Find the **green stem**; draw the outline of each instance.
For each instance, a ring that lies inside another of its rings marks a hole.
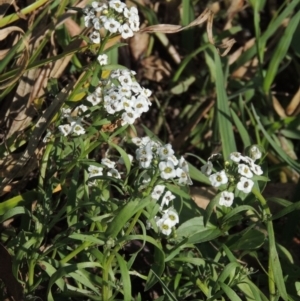
[[[6,26],[11,23],[19,19],[21,15],[25,15],[30,13],[36,10],[49,1],[47,0],[39,0],[28,6],[20,11],[20,13],[14,13],[1,19],[0,22],[0,28]]]
[[[255,187],[254,189],[253,187],[252,192],[254,194],[261,204],[262,208],[264,212],[267,217],[267,221],[265,222],[267,229],[268,233],[269,249],[269,260],[268,265],[269,289],[270,301],[274,301],[276,296],[276,292],[275,277],[273,269],[272,261],[274,257],[274,256],[278,256],[277,253],[276,248],[274,230],[272,221],[268,218],[271,216],[271,212],[266,200],[265,199],[259,191]],[[273,253],[275,252],[276,254]]]
[[[34,282],[34,273],[35,261],[36,263],[35,259],[31,259],[29,263],[28,274],[28,279],[29,291],[32,286],[33,286]]]

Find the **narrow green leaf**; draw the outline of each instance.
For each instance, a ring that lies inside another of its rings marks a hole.
[[[123,294],[124,300],[128,301],[132,300],[131,295],[132,295],[131,288],[131,282],[129,273],[126,262],[121,255],[117,254],[116,255],[116,256],[120,270],[122,280],[123,288]]]
[[[227,159],[231,153],[237,150],[232,126],[230,109],[229,108],[229,101],[225,90],[226,84],[223,71],[219,53],[217,51],[214,47],[210,47],[212,50],[214,55],[214,59],[216,74],[216,82],[217,102],[216,106],[217,108],[217,112],[216,117],[218,121],[219,132],[222,143],[222,150],[224,158]]]
[[[234,290],[224,283],[219,281],[218,283],[229,299],[229,300],[234,301],[242,301],[242,299],[236,294]]]
[[[287,155],[282,148],[277,145],[276,143],[268,133],[263,126],[260,120],[260,118],[256,112],[255,108],[254,107],[252,103],[252,108],[253,114],[258,125],[258,126],[264,135],[264,136],[268,141],[281,158],[291,167],[297,171],[300,172],[300,164]]]
[[[151,200],[151,199],[152,198],[148,197],[143,200],[137,199],[129,202],[120,209],[114,219],[110,222],[106,231],[106,236],[109,238],[115,238],[124,226],[130,219],[134,214],[146,207]]]
[[[231,113],[231,116],[233,120],[243,142],[244,148],[244,149],[249,146],[251,145],[251,141],[248,130],[247,131],[244,125],[239,118],[233,109],[230,109]]]
[[[273,54],[264,80],[263,87],[265,93],[269,93],[270,88],[273,82],[275,77],[278,73],[278,69],[280,64],[283,60],[286,55],[289,48],[295,31],[300,22],[300,11],[298,11],[298,13],[294,16],[292,18],[289,22],[287,27],[286,28],[284,33],[281,37],[277,46]]]

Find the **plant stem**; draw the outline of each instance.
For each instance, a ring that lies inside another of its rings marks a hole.
[[[268,273],[269,281],[268,279],[269,287],[269,291],[270,301],[274,301],[276,296],[276,289],[274,273],[272,263],[273,257],[277,255],[273,225],[272,221],[269,218],[265,223],[267,228],[269,245],[269,256],[268,269]],[[253,187],[252,192],[254,194],[261,204],[263,210],[266,216],[269,217],[271,216],[271,212],[266,200],[265,199],[259,191],[255,187],[254,189]],[[271,251],[274,250],[273,252]],[[273,253],[275,252],[276,254]]]

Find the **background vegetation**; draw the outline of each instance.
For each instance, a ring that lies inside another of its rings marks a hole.
[[[142,30],[125,42],[117,35],[102,43],[100,48],[89,41],[90,28],[85,28],[82,10],[90,1],[56,0],[2,1],[0,23],[0,178],[0,299],[29,300],[288,300],[300,300],[299,229],[300,188],[299,183],[300,113],[300,5],[299,0],[273,1],[258,0],[206,1],[189,0],[155,1],[133,1],[126,4],[138,7]],[[184,156],[188,162],[193,185],[188,188],[169,184],[168,188],[177,196],[174,205],[180,214],[180,223],[169,237],[146,227],[146,222],[157,210],[148,194],[135,193],[142,177],[130,164],[126,153],[135,152],[130,138],[146,136],[171,144],[177,156]],[[152,92],[150,109],[132,127],[120,126],[120,120],[110,118],[102,112],[93,114],[86,135],[81,137],[64,138],[57,129],[62,122],[61,108],[86,104],[86,97],[100,77],[105,77],[120,65],[135,70],[137,81]],[[251,194],[238,197],[231,208],[218,206],[219,194],[200,169],[211,154],[221,153],[226,160],[232,151],[245,152],[250,145],[258,145],[263,153],[262,166],[265,175],[257,179],[255,189]],[[108,150],[115,156],[121,156],[125,162],[124,177],[120,181],[100,176],[101,186],[90,188],[87,183],[88,177],[87,168],[94,162],[100,163]],[[108,68],[95,67],[96,55],[105,50],[109,58]],[[166,26],[144,29],[156,24],[172,24],[178,27]],[[53,135],[48,139],[44,139],[48,129]],[[208,17],[204,20],[197,18],[206,12]]]

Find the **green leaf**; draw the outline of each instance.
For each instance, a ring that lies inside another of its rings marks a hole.
[[[220,194],[222,193],[218,193],[209,203],[205,210],[204,215],[204,224],[206,225],[207,223],[210,219],[212,213],[215,207],[218,203],[220,198]]]
[[[123,288],[123,294],[124,300],[128,300],[129,301],[132,299],[131,296],[131,282],[129,273],[126,262],[121,255],[117,254],[116,255],[116,256],[120,270],[122,280]]]
[[[233,109],[230,109],[231,115],[232,118],[236,126],[242,140],[243,141],[244,149],[252,144],[251,143],[251,142],[248,130],[247,131],[244,125],[239,118]]]
[[[229,300],[234,301],[242,301],[242,299],[236,294],[234,290],[224,283],[219,281],[218,283],[229,299]]]
[[[265,241],[266,237],[265,236],[262,232],[255,229],[251,229],[245,233],[240,234],[232,235],[226,243],[226,244],[230,249],[231,250],[249,250],[256,249],[263,245]]]
[[[254,107],[252,103],[252,110],[258,126],[264,135],[265,137],[274,149],[278,154],[290,167],[294,169],[298,172],[300,172],[300,164],[287,155],[282,148],[277,145],[276,143],[268,133],[263,126],[260,120],[260,118],[256,112],[255,108]]]
[[[212,49],[214,55],[214,59],[216,74],[216,83],[217,101],[216,105],[217,109],[216,119],[217,117],[219,131],[222,144],[222,150],[224,158],[227,159],[231,153],[237,150],[232,126],[230,109],[229,108],[229,101],[225,90],[226,84],[219,54],[215,48],[211,46],[210,49]]]
[[[182,240],[186,238],[187,238],[188,243],[201,243],[203,242],[212,240],[216,238],[222,234],[222,233],[218,228],[208,222],[205,227],[202,215],[201,217],[196,217],[189,220],[184,223],[180,226],[178,228],[176,234],[177,232],[177,238],[175,239]]]
[[[300,11],[298,11],[298,13],[292,17],[289,21],[288,25],[285,30],[284,34],[282,35],[272,56],[269,65],[269,67],[266,74],[263,85],[264,91],[265,93],[269,93],[270,88],[274,80],[275,76],[279,75],[278,74],[278,69],[280,64],[283,60],[286,55],[292,40],[294,33],[296,30],[300,22]]]
[[[300,202],[296,202],[298,203],[295,203],[285,208],[276,214],[272,216],[272,220],[275,220],[284,216],[290,213],[300,209]]]
[[[117,213],[114,219],[110,222],[106,231],[106,237],[109,238],[115,238],[122,229],[126,223],[130,220],[130,218],[140,210],[147,206],[151,199],[152,198],[148,197],[143,200],[138,199],[131,201],[130,201],[120,209]]]

